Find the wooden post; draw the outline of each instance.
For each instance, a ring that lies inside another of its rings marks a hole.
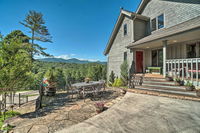
[[[26,103],[28,103],[28,96],[26,96]]]
[[[198,82],[198,69],[199,71],[198,66],[198,59],[196,59],[196,83],[197,81],[196,85],[198,86],[199,85]]]
[[[166,77],[166,50],[167,44],[167,40],[166,40],[164,41],[163,42],[163,76]]]
[[[19,108],[21,104],[21,94],[19,92]]]
[[[6,100],[7,102],[6,97],[7,94],[6,93],[4,94],[5,102],[4,108],[6,108]]]

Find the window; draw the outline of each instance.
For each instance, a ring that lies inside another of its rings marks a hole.
[[[124,52],[124,61],[128,60],[127,59],[127,52]]]
[[[124,24],[124,36],[127,35],[127,24]]]
[[[162,67],[163,65],[163,50],[161,49],[157,49],[159,50],[153,50],[152,53],[152,66],[157,67]]]
[[[161,15],[151,20],[151,30],[154,31],[158,29],[164,28],[164,14],[161,14]]]
[[[155,31],[156,29],[156,18],[155,18],[151,20],[151,25],[152,31]]]
[[[158,17],[158,29],[160,29],[164,27],[164,15],[163,14],[159,16]]]
[[[189,44],[191,45],[187,45],[187,58],[196,58],[196,44]]]

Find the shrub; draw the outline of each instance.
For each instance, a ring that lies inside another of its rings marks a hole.
[[[124,84],[121,78],[116,78],[113,84],[111,85],[114,87],[119,87],[124,86]]]
[[[128,84],[128,65],[127,61],[125,61],[121,64],[120,68],[121,72],[121,76],[120,76],[123,82],[124,86],[127,86]]]
[[[116,77],[115,76],[114,72],[112,70],[111,73],[109,77],[109,86],[113,86],[112,85],[114,82]]]

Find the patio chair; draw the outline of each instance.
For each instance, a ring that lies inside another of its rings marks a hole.
[[[85,101],[85,97],[88,95],[92,95],[94,98],[96,96],[95,87],[91,86],[87,86],[89,87],[84,87],[82,91],[80,92],[82,95],[84,99],[84,103]]]
[[[70,101],[73,101],[73,97],[76,93],[77,97],[76,95],[76,100],[78,100],[79,94],[79,90],[77,88],[73,88],[70,83],[68,85],[67,83],[68,89],[68,91],[67,92],[69,96]]]

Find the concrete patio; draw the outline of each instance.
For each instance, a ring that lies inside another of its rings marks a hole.
[[[65,129],[57,132],[58,133],[83,133],[81,132],[88,133],[131,133],[135,132],[144,133],[172,133],[176,132],[183,133],[200,133],[200,102],[189,101],[185,100],[174,99],[163,97],[154,96],[146,95],[141,94],[127,93],[123,99],[117,103],[110,109],[102,113],[83,122]]]

